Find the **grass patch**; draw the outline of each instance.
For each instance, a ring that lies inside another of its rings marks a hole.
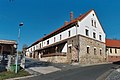
[[[0,73],[0,80],[9,79],[10,78],[21,77],[31,75],[29,73],[24,70],[20,70],[17,74],[13,72],[5,71]]]

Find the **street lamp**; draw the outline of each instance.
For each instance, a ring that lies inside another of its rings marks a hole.
[[[17,49],[16,62],[16,68],[15,73],[19,72],[18,71],[18,51],[20,40],[20,34],[21,26],[23,26],[23,22],[22,21],[19,25],[18,38],[18,43],[17,43],[18,45]]]

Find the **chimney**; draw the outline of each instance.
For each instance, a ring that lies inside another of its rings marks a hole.
[[[68,23],[68,21],[66,21],[65,20],[64,25],[67,25]]]
[[[73,19],[73,12],[71,10],[70,15],[70,21],[74,20]]]

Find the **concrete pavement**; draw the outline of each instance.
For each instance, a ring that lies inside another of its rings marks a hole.
[[[37,75],[46,74],[58,71],[59,71],[63,70],[61,71],[66,70],[72,69],[80,66],[77,65],[75,65],[60,63],[54,63],[46,62],[42,62],[38,60],[27,58],[26,59],[26,72],[27,70],[30,74],[35,75]]]

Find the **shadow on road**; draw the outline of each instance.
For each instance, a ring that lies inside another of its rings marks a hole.
[[[51,65],[51,63],[47,62],[37,61],[29,60],[27,59],[26,61],[25,68],[36,67],[46,67]]]

